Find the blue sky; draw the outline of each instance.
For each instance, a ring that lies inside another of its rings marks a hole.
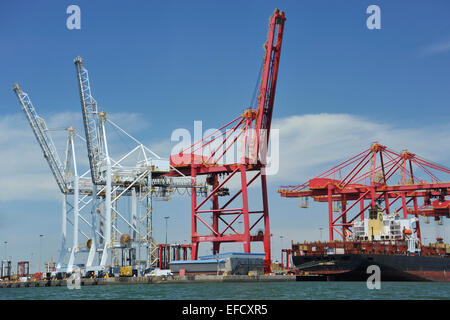
[[[56,126],[68,123],[80,109],[73,59],[81,54],[90,73],[94,95],[100,106],[137,137],[167,157],[171,151],[167,144],[175,128],[193,129],[193,120],[202,120],[204,128],[217,127],[235,118],[250,102],[261,62],[269,17],[276,7],[285,11],[287,17],[273,118],[280,131],[281,145],[290,150],[281,161],[280,175],[269,178],[271,220],[276,257],[280,246],[279,236],[296,241],[319,238],[318,227],[326,227],[326,208],[317,205],[306,212],[299,209],[296,201],[281,199],[276,192],[279,185],[300,183],[358,152],[377,140],[396,149],[407,148],[425,157],[448,165],[450,159],[448,131],[450,91],[450,23],[448,16],[450,5],[447,1],[434,1],[430,5],[420,1],[320,1],[17,1],[0,3],[0,57],[1,65],[0,88],[0,146],[6,156],[1,161],[1,173],[5,182],[0,199],[0,255],[4,255],[3,241],[8,241],[7,252],[16,261],[39,253],[39,234],[44,233],[43,261],[55,256],[59,246],[60,204],[58,190],[27,125],[11,88],[16,80],[29,93],[39,113]],[[178,198],[170,202],[157,204],[155,216],[155,237],[160,240],[164,238],[163,215],[172,215],[168,240],[181,241],[189,238],[189,198]],[[381,30],[368,30],[366,8],[373,3],[381,7]],[[81,30],[68,30],[66,9],[72,3],[81,7]],[[430,225],[429,238],[433,238],[436,231]],[[330,128],[329,121],[340,125]]]

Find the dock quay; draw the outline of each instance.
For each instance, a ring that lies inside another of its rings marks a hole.
[[[257,275],[253,276],[241,275],[190,275],[180,276],[179,275],[166,277],[167,276],[138,277],[118,277],[104,278],[82,279],[80,281],[80,286],[105,285],[122,285],[145,284],[176,283],[191,283],[222,282],[271,282],[296,281],[296,275]],[[67,286],[67,279],[62,280],[48,280],[26,281],[22,282],[18,281],[10,281],[0,282],[0,288],[14,288],[37,287],[62,287]]]

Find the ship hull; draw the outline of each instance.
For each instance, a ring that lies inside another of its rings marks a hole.
[[[308,274],[317,275],[323,280],[334,281],[367,281],[369,277],[374,271],[368,272],[368,267],[372,265],[378,266],[380,270],[381,281],[425,281],[450,282],[450,258],[442,257],[420,256],[415,256],[355,254],[332,254],[330,255],[317,255],[293,256],[293,262],[297,269]]]

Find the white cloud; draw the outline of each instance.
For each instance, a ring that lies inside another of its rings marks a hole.
[[[360,117],[346,114],[308,114],[310,115],[294,116],[274,120],[272,127],[280,130],[280,168],[278,174],[269,177],[270,182],[276,181],[300,184],[345,160],[365,150],[374,142],[378,142],[393,150],[401,151],[405,149],[436,162],[448,162],[450,158],[450,140],[448,127],[445,123],[432,126],[408,128],[402,128],[389,124],[383,124]]]
[[[272,127],[280,130],[280,158],[279,173],[268,177],[269,183],[280,184],[299,184],[330,168],[330,167],[366,149],[376,140],[394,150],[406,149],[437,162],[445,163],[450,160],[450,136],[446,124],[408,128],[402,128],[389,124],[384,124],[360,117],[346,114],[310,114],[308,115],[296,115],[279,119],[274,119]],[[0,159],[0,174],[4,186],[0,191],[0,201],[17,200],[61,200],[58,188],[32,132],[23,114],[18,113],[0,118],[0,145],[2,157]],[[50,128],[64,128],[74,123],[77,127],[77,131],[82,137],[81,116],[77,113],[57,113],[48,118],[47,123]],[[140,127],[146,127],[145,122],[134,114],[113,115],[116,119],[121,118],[117,122],[128,124],[140,121]],[[64,158],[65,141],[66,135],[63,131],[52,133],[61,158]],[[80,167],[78,172],[84,172],[88,164],[84,145],[78,143],[77,157]],[[170,151],[171,145],[168,138],[163,141],[154,143],[153,147],[161,156],[166,157]],[[116,137],[110,141],[111,146],[122,140]],[[236,181],[232,186],[238,186],[240,181]]]
[[[423,56],[432,55],[450,51],[450,40],[445,40],[447,41],[442,41],[438,43],[431,44],[420,49],[420,54]]]
[[[0,190],[0,201],[29,200],[60,200],[60,192],[41,150],[31,129],[23,113],[18,113],[0,117],[0,148],[1,152],[0,163],[0,174],[3,187]],[[64,161],[67,134],[64,129],[73,125],[80,136],[84,137],[81,114],[73,112],[63,112],[44,117],[48,128],[59,130],[50,132],[61,161]],[[145,120],[137,114],[131,113],[121,113],[108,115],[124,128],[131,127],[132,131],[147,127]],[[80,175],[88,169],[88,162],[85,143],[80,139],[75,139],[78,169]],[[114,153],[122,151],[128,146],[119,143],[126,139],[118,136],[118,131],[110,128],[111,133],[111,144],[120,147],[112,148]]]
[[[378,142],[386,146],[390,149],[398,152],[407,149],[411,152],[439,163],[448,163],[450,159],[450,153],[449,149],[450,143],[449,131],[445,123],[407,128],[387,123],[382,123],[361,117],[348,114],[330,114],[323,113],[319,114],[296,115],[273,120],[272,129],[279,129],[279,170],[277,174],[268,176],[268,183],[279,185],[297,185],[306,181],[370,147],[372,143]],[[239,176],[231,178],[228,187],[235,188],[240,186]],[[174,143],[170,144],[160,144],[159,149],[172,147]],[[259,187],[259,179],[257,179],[252,187]]]
[[[0,191],[0,200],[26,200],[31,198],[42,197],[48,199],[56,199],[52,195],[58,190],[57,186],[52,177],[42,155],[42,152],[36,142],[30,128],[27,128],[27,123],[24,117],[20,118],[20,113],[0,118],[0,146],[1,150],[0,167],[0,174],[3,186]]]

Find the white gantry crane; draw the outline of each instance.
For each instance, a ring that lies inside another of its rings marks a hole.
[[[135,256],[136,250],[144,249],[146,254],[146,268],[151,268],[157,266],[158,256],[157,244],[154,240],[152,225],[152,199],[155,197],[159,199],[167,199],[169,194],[176,188],[193,188],[189,178],[172,178],[164,177],[170,170],[169,159],[163,159],[107,117],[106,112],[98,110],[98,105],[92,94],[88,71],[85,67],[81,57],[76,57],[74,61],[76,69],[80,98],[91,177],[95,192],[99,198],[95,200],[96,209],[104,218],[101,232],[105,238],[101,256],[100,266],[118,265],[118,253],[122,252],[122,261],[124,254],[131,261],[131,256]],[[107,137],[106,124],[110,125],[129,139],[136,145],[132,150],[122,156],[116,161],[111,158]],[[125,212],[120,210],[120,202],[131,198],[131,207],[126,207]]]
[[[27,118],[63,196],[62,209],[62,239],[61,252],[57,267],[57,272],[71,273],[76,262],[84,264],[87,271],[98,271],[110,266],[139,265],[141,269],[155,268],[158,264],[158,246],[153,237],[152,219],[153,213],[152,200],[169,200],[172,192],[177,189],[199,188],[199,192],[206,192],[203,184],[193,185],[190,178],[185,177],[180,173],[181,177],[170,177],[164,176],[171,170],[178,170],[170,166],[169,159],[163,159],[107,117],[106,112],[98,110],[97,102],[92,96],[88,73],[80,56],[74,59],[76,70],[85,135],[85,139],[76,134],[73,127],[67,128],[67,140],[64,163],[60,159],[44,119],[37,114],[29,97],[17,83],[13,89]],[[134,144],[133,148],[128,151],[120,150],[114,154],[117,160],[112,157],[107,138],[107,124]],[[74,137],[80,138],[86,146],[89,163],[89,169],[81,175],[78,174]],[[67,221],[73,225],[73,243],[71,247],[67,247]],[[80,246],[79,239],[80,234],[87,241]],[[87,258],[81,256],[80,253],[88,253]]]
[[[85,198],[92,194],[92,183],[86,177],[78,175],[75,150],[74,137],[76,136],[74,127],[67,128],[66,158],[64,162],[61,161],[48,128],[44,119],[38,115],[28,94],[24,92],[17,82],[12,88],[15,93],[36,138],[42,150],[44,156],[51,170],[59,188],[63,196],[62,209],[62,241],[60,255],[57,266],[71,272],[74,261],[74,256],[77,251],[80,251],[78,237],[81,234],[88,239],[95,237],[95,231],[91,222],[80,214],[84,206]],[[70,249],[67,245],[67,220],[73,225],[73,244]],[[80,218],[90,226],[91,234],[87,235],[79,225]],[[67,253],[71,255],[66,267],[61,266]],[[73,220],[68,219],[70,212],[73,212]]]

